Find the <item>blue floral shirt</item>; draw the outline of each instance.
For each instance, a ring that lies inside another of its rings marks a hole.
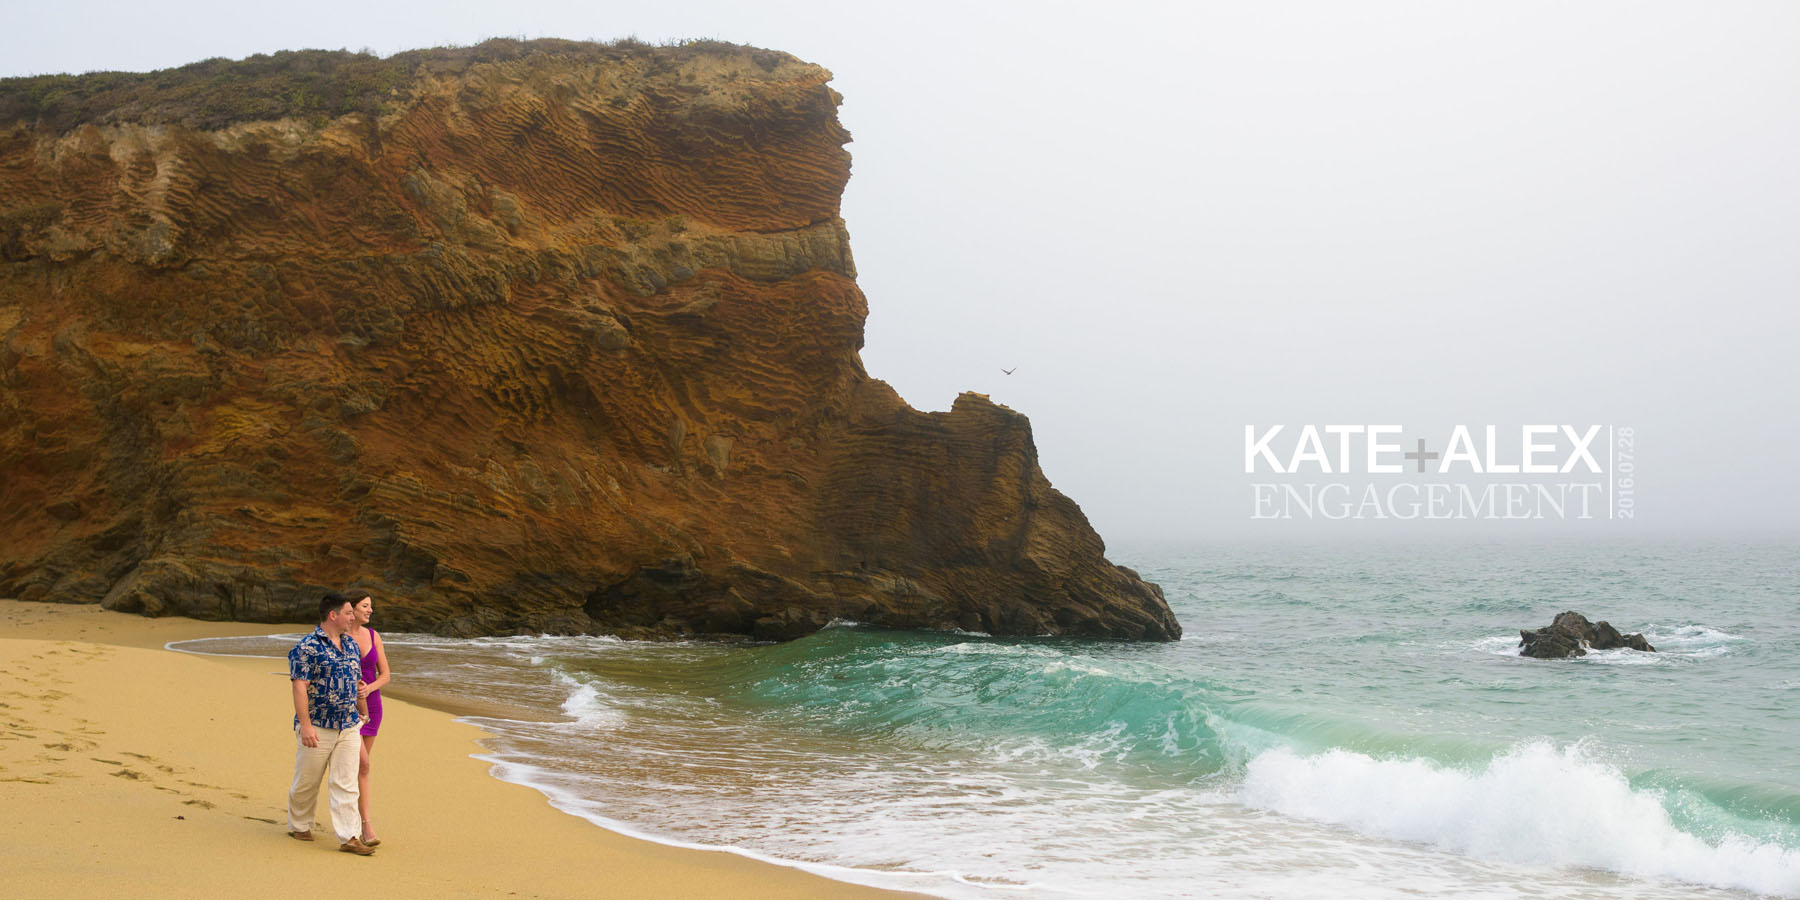
[[[357,685],[361,675],[360,648],[348,633],[341,636],[342,650],[334,646],[320,626],[304,638],[289,651],[290,680],[308,681],[308,713],[314,727],[340,730],[356,725],[360,719],[357,709]],[[298,727],[300,721],[296,715],[293,726]]]

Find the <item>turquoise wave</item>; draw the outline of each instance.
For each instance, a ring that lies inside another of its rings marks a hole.
[[[661,658],[665,665],[640,659],[602,671],[606,677],[708,699],[770,724],[843,739],[925,751],[1015,754],[1028,747],[1048,756],[1104,762],[1110,775],[1144,786],[1240,783],[1253,760],[1276,749],[1306,756],[1345,751],[1380,760],[1408,760],[1454,772],[1479,773],[1529,736],[1470,735],[1381,726],[1365,716],[1340,714],[1296,691],[1290,700],[1196,675],[1161,659],[1155,649],[1100,642],[1000,639],[979,635],[900,632],[861,626],[839,626],[790,643]],[[1704,778],[1663,768],[1632,772],[1613,766],[1633,789],[1660,802],[1677,829],[1715,841],[1731,837],[1800,848],[1800,796],[1778,785]]]

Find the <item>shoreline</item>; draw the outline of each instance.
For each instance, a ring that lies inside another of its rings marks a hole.
[[[564,812],[542,791],[496,776],[482,741],[488,733],[448,712],[392,695],[374,754],[373,818],[385,842],[368,860],[337,852],[329,839],[305,845],[286,838],[285,791],[292,772],[293,742],[283,668],[272,658],[216,656],[164,648],[168,643],[199,638],[286,633],[308,626],[147,618],[80,605],[0,600],[0,803],[13,813],[0,822],[0,892],[13,896],[78,897],[113,894],[126,886],[137,896],[235,896],[265,894],[288,880],[365,873],[380,878],[384,895],[435,899],[448,896],[592,897],[923,897],[858,884],[858,871],[764,859],[737,850],[668,842]]]

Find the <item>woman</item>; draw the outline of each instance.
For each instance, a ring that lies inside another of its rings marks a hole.
[[[358,779],[359,789],[358,807],[362,822],[361,843],[371,848],[381,843],[372,828],[369,810],[370,755],[382,721],[382,705],[380,691],[391,679],[384,643],[377,632],[367,627],[372,615],[372,598],[365,596],[354,604],[355,624],[351,634],[358,646],[364,650],[361,660],[361,679],[358,685],[358,700],[366,699],[368,712],[361,729],[362,741]]]

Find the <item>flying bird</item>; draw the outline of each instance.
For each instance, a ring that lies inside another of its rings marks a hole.
[[[1004,368],[1001,370],[1004,374],[1009,375],[1013,374],[1017,367],[1015,367],[1008,369]]]

